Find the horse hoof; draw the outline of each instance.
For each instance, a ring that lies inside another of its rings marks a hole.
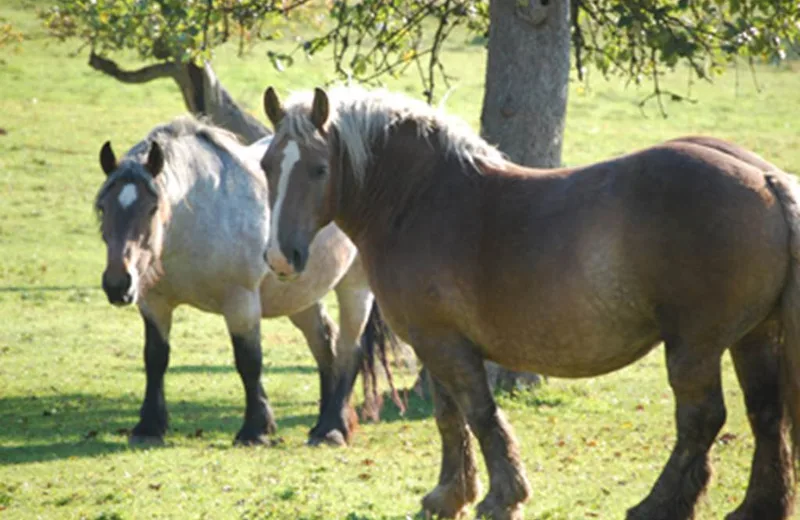
[[[307,442],[307,446],[313,446],[326,445],[336,447],[343,447],[348,445],[344,434],[338,430],[330,430],[324,435],[311,435]]]
[[[770,502],[751,505],[749,504],[743,504],[738,508],[726,516],[724,520],[785,520],[790,518],[790,501],[785,501],[779,499]]]
[[[657,508],[648,507],[641,504],[628,510],[626,516],[626,520],[671,520],[675,518],[682,518],[676,515],[670,515],[670,509],[667,505]]]
[[[521,504],[516,504],[506,507],[499,506],[491,502],[485,500],[478,505],[476,513],[476,519],[485,520],[523,520],[524,517]]]
[[[461,516],[467,503],[463,501],[459,501],[447,488],[439,485],[422,498],[422,507],[426,517],[434,516],[438,518],[457,518]]]
[[[133,448],[141,448],[161,446],[165,444],[163,437],[155,435],[150,435],[132,434],[128,439],[128,445]]]
[[[234,441],[234,446],[269,446],[273,444],[270,439],[265,433],[260,435],[237,435]]]

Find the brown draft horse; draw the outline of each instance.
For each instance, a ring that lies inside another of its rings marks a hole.
[[[690,519],[710,476],[708,452],[726,417],[721,384],[720,356],[730,348],[756,442],[749,485],[743,503],[727,518],[738,520],[787,519],[794,508],[793,448],[800,442],[800,192],[789,176],[751,152],[718,139],[696,137],[678,139],[625,156],[584,167],[540,170],[513,165],[461,122],[407,97],[382,91],[368,92],[352,88],[300,97],[282,107],[271,88],[265,95],[265,111],[280,130],[261,160],[279,213],[274,215],[268,255],[273,268],[287,277],[298,274],[316,231],[333,220],[358,246],[374,292],[391,328],[410,344],[435,379],[436,419],[442,442],[442,463],[438,486],[423,499],[424,510],[446,517],[458,516],[480,493],[470,433],[478,439],[490,476],[489,492],[477,508],[478,515],[497,519],[522,518],[522,504],[531,494],[514,435],[488,389],[482,360],[489,359],[509,367],[562,377],[596,376],[630,365],[663,341],[669,380],[676,402],[677,439],[671,456],[647,498],[627,512],[630,520]]]

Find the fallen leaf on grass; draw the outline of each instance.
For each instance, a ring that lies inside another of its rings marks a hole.
[[[156,491],[161,489],[162,485],[162,483],[151,483],[148,485],[149,489],[154,490]]]
[[[358,477],[359,479],[365,481],[371,479],[371,475],[367,473],[362,473],[358,475]]]

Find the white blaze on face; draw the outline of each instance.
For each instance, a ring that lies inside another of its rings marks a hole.
[[[132,301],[131,303],[135,304],[138,302],[139,292],[139,274],[136,266],[129,266],[129,274],[131,277],[131,285]]]
[[[120,191],[118,197],[118,201],[122,208],[126,209],[132,204],[136,201],[138,194],[137,187],[132,183],[127,183]]]
[[[270,233],[269,248],[275,250],[280,251],[280,246],[278,238],[279,223],[283,204],[285,199],[291,173],[300,156],[299,148],[297,144],[294,140],[290,140],[284,148],[278,185],[276,202],[273,209],[271,217],[271,228]]]

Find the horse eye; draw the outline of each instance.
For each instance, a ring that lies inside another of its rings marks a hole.
[[[314,178],[319,178],[324,177],[327,173],[327,166],[323,165],[321,166],[316,167],[318,168],[312,170],[312,175],[310,175]]]

